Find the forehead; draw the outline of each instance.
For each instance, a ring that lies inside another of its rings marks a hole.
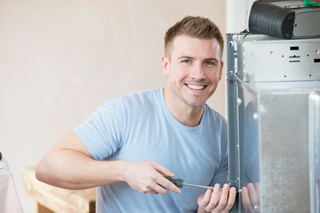
[[[174,38],[172,45],[172,49],[171,54],[173,59],[178,57],[185,56],[201,58],[216,58],[220,60],[221,49],[218,41],[216,38],[208,39],[202,39],[190,37],[190,36],[181,35]]]

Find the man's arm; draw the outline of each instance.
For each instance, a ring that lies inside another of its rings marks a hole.
[[[180,193],[180,189],[160,174],[163,174],[171,177],[175,175],[161,165],[154,161],[137,162],[125,161],[100,161],[94,160],[90,153],[77,135],[73,132],[69,132],[47,153],[39,163],[36,169],[36,177],[38,180],[49,184],[55,186],[68,189],[82,189],[95,187],[123,181],[127,182],[133,189],[142,193],[146,193],[148,192],[156,194],[160,193],[163,194],[171,190],[177,193]]]

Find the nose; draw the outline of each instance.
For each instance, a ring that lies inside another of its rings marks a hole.
[[[204,74],[202,65],[196,65],[198,66],[194,66],[190,74],[190,77],[193,79],[203,79],[205,78],[205,74]]]

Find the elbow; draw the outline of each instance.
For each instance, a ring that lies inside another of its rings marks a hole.
[[[44,177],[46,177],[45,173],[46,175],[46,169],[45,171],[46,166],[42,165],[44,164],[41,160],[40,162],[37,166],[36,168],[35,175],[36,179],[42,182],[46,182],[46,178]]]

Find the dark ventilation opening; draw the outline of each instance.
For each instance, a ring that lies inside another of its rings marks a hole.
[[[299,46],[292,46],[291,45],[290,50],[299,50]]]
[[[289,61],[289,63],[296,62],[300,62],[300,60],[291,60],[293,61]]]
[[[316,59],[314,59],[315,64],[316,63],[320,63],[320,58]]]

